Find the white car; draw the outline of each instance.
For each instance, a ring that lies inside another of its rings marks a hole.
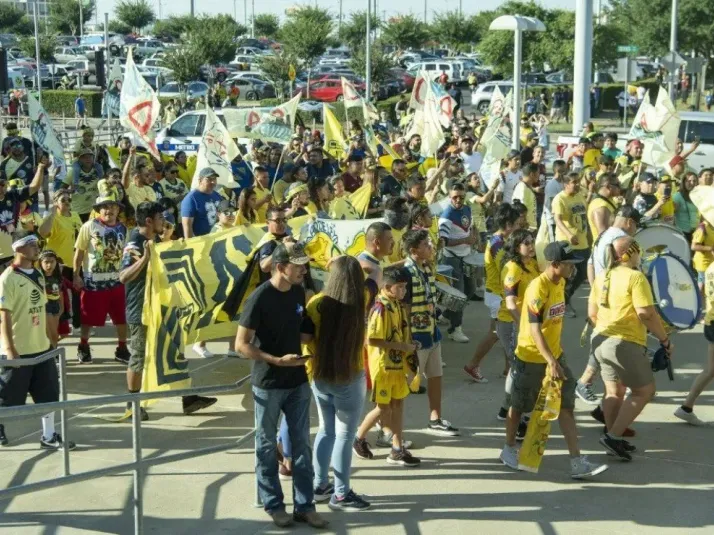
[[[434,80],[437,80],[443,71],[447,74],[449,82],[460,83],[462,79],[463,74],[461,70],[461,65],[462,64],[443,60],[430,60],[427,61],[411,64],[408,69],[410,74],[416,73],[416,75],[422,71],[426,71],[429,76]]]
[[[75,47],[56,47],[54,51],[53,55],[57,62],[63,64],[69,63],[71,61],[81,59],[86,59],[84,55],[81,50]]]
[[[258,80],[267,83],[272,83],[263,73],[255,71],[243,71],[235,74],[228,78],[227,82],[244,78],[248,78]]]
[[[183,151],[190,155],[198,152],[199,145],[203,136],[206,120],[206,114],[205,110],[195,110],[184,113],[168,126],[161,129],[156,136],[156,142],[157,148],[166,154],[173,155],[179,151]],[[222,109],[217,109],[213,111],[225,126],[225,121]],[[238,138],[238,143],[246,145],[250,145],[252,140],[245,138]]]

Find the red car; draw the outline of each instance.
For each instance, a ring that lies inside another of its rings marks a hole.
[[[318,80],[310,82],[310,88],[309,99],[317,101],[328,102],[343,101],[343,93],[342,84],[340,78],[326,76]],[[366,88],[364,83],[354,83],[355,87],[359,92],[363,93]],[[302,88],[302,94],[303,98],[307,98],[307,93],[306,88]]]
[[[412,91],[415,83],[416,78],[410,74],[404,69],[397,68],[393,68],[389,70],[392,74],[394,76],[402,79],[408,91]]]

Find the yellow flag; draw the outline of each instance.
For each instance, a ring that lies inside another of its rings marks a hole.
[[[542,386],[528,425],[528,429],[519,453],[519,469],[530,472],[537,473],[539,469],[546,447],[552,422],[558,418],[560,410],[562,381],[551,379],[547,370]]]
[[[371,183],[366,183],[351,194],[335,199],[331,202],[329,210],[330,219],[342,220],[363,219],[366,215],[373,189]]]
[[[323,117],[325,132],[325,150],[338,161],[342,159],[345,151],[346,143],[344,138],[342,126],[327,104],[323,102]]]

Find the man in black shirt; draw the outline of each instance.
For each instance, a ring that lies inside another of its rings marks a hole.
[[[260,276],[260,282],[265,282],[270,278],[270,274],[272,270],[272,256],[274,251],[279,243],[289,236],[289,228],[287,225],[287,219],[284,212],[275,206],[270,206],[266,212],[268,233],[274,237],[263,244],[257,253],[261,271]]]
[[[308,175],[308,179],[321,178],[328,178],[337,173],[335,166],[330,161],[325,159],[321,148],[313,147],[308,154],[308,165],[305,167]]]
[[[406,190],[406,183],[408,176],[407,166],[405,161],[401,159],[396,159],[392,162],[391,171],[392,174],[387,176],[382,180],[380,189],[382,196],[393,197],[403,197]]]
[[[287,527],[295,521],[308,523],[313,527],[324,528],[328,523],[315,511],[313,481],[314,474],[312,465],[309,430],[310,424],[309,413],[311,394],[305,369],[307,358],[301,357],[301,342],[310,341],[315,328],[305,313],[305,293],[302,287],[309,259],[300,243],[280,243],[273,252],[271,278],[259,286],[248,298],[241,314],[234,349],[240,354],[254,361],[251,378],[255,409],[256,449],[256,472],[260,497],[266,511],[278,527]],[[277,447],[277,428],[281,411],[285,415],[292,444],[293,493],[295,508],[292,518],[285,510],[284,498],[278,474]]]
[[[130,393],[140,392],[144,367],[147,330],[147,326],[142,323],[142,313],[144,306],[144,295],[146,284],[147,270],[152,250],[152,243],[156,243],[164,228],[163,206],[156,202],[142,202],[137,205],[136,212],[137,228],[132,230],[124,248],[122,262],[122,269],[119,275],[120,282],[125,285],[126,307],[126,319],[130,336],[130,357],[127,370],[127,388]],[[186,415],[214,404],[218,399],[192,395],[183,398],[183,410]],[[148,414],[142,406],[141,411],[141,421],[149,420]],[[131,403],[127,402],[127,411],[131,410]]]

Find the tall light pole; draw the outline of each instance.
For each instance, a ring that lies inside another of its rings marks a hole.
[[[577,0],[576,6],[574,74],[573,91],[573,117],[572,134],[577,135],[590,118],[590,85],[592,81],[592,52],[593,30],[593,0]]]
[[[514,32],[514,62],[513,89],[512,93],[513,97],[512,124],[512,148],[518,150],[520,142],[519,134],[521,106],[521,89],[522,35],[524,31],[545,31],[545,26],[540,20],[530,17],[504,15],[495,19],[490,25],[489,30],[505,30]]]
[[[190,0],[190,15],[193,17],[195,15],[195,11],[194,0]]]
[[[365,97],[367,102],[369,102],[371,98],[371,21],[372,7],[371,0],[367,0],[366,30],[366,51],[365,55],[366,69],[365,77],[366,93]]]
[[[84,22],[83,15],[83,0],[79,0],[79,6],[80,32],[80,44],[83,37],[83,26]]]
[[[341,30],[343,14],[343,0],[339,0],[339,8],[338,29],[338,36],[342,35],[341,34]]]
[[[33,2],[33,7],[34,28],[35,38],[36,66],[36,86],[38,93],[38,101],[40,105],[42,104],[41,81],[41,68],[40,47],[38,23],[39,12],[37,2]]]
[[[255,38],[255,0],[252,0],[251,17],[251,38]]]
[[[427,21],[427,0],[424,0],[424,22],[426,25]]]
[[[248,18],[247,17],[247,0],[244,0],[244,24],[247,29]]]
[[[671,22],[670,35],[670,50],[674,61],[674,53],[676,53],[677,47],[677,36],[678,14],[678,8],[679,0],[672,0]],[[668,85],[668,92],[671,100],[675,103],[675,85],[674,81],[676,70],[674,70],[670,73]]]

